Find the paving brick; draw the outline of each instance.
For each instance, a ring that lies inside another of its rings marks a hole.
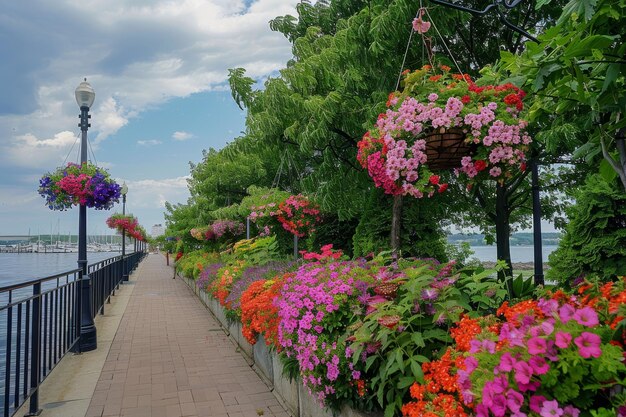
[[[135,287],[119,326],[85,417],[203,417],[245,417],[252,416],[283,417],[287,415],[268,388],[247,364],[226,333],[216,330],[221,328],[219,324],[182,280],[172,280],[172,269],[166,266],[163,257],[151,255],[144,260],[138,273],[134,275]]]

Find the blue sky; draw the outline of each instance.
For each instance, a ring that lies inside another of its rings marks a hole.
[[[163,202],[184,203],[188,196],[186,185],[190,162],[199,162],[203,149],[220,148],[240,134],[244,127],[244,113],[232,101],[226,80],[228,68],[245,67],[251,77],[262,80],[283,66],[291,55],[290,46],[283,36],[269,30],[268,21],[278,15],[293,14],[296,0],[92,0],[88,2],[73,0],[29,0],[25,2],[4,2],[0,14],[0,77],[3,81],[3,93],[0,97],[0,234],[75,233],[77,229],[78,209],[62,212],[49,211],[37,191],[38,177],[67,161],[77,162],[78,110],[73,91],[85,76],[96,92],[89,135],[97,163],[109,170],[112,176],[129,187],[127,212],[132,212],[148,230],[156,223],[163,223]],[[109,212],[88,210],[89,233],[110,233],[103,221],[113,212],[122,210],[120,205]]]

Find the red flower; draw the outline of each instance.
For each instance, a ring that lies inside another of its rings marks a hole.
[[[469,95],[464,95],[463,97],[462,95],[461,101],[463,104],[467,104],[470,103],[471,99]]]
[[[435,75],[430,77],[429,76],[429,80],[435,82],[439,80],[442,76],[440,75]]]
[[[485,170],[487,166],[487,163],[483,160],[476,160],[474,164],[476,170],[480,172],[481,171]]]
[[[431,175],[429,179],[430,184],[436,185],[439,184],[440,177],[437,175]]]
[[[447,190],[448,186],[448,185],[449,184],[445,183],[439,186],[438,192],[441,193],[445,192]]]
[[[525,162],[522,162],[520,166],[521,171],[524,172],[526,171],[527,167]]]

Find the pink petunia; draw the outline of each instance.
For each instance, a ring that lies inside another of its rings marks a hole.
[[[563,415],[564,411],[563,409],[559,407],[558,401],[554,400],[549,401],[544,401],[541,407],[540,412],[540,417],[559,417]]]
[[[571,320],[575,312],[576,311],[574,307],[568,304],[565,304],[559,308],[559,317],[563,323],[566,323]]]
[[[592,357],[596,358],[600,357],[601,353],[600,345],[601,341],[600,336],[593,333],[587,332],[583,332],[580,336],[574,339],[574,343],[578,346],[580,356],[584,358],[588,358]]]
[[[508,409],[515,413],[519,412],[524,402],[524,396],[516,390],[511,389],[507,392],[506,399]]]
[[[528,352],[532,355],[536,355],[545,353],[547,350],[547,344],[545,339],[538,337],[533,337],[528,340],[527,345],[528,343]]]
[[[562,349],[564,349],[568,347],[571,342],[572,338],[571,334],[563,331],[558,331],[555,336],[555,342],[556,346]]]
[[[587,327],[593,327],[599,324],[598,316],[596,311],[591,307],[584,307],[584,308],[577,310],[574,314],[572,318],[578,322],[578,323]]]
[[[514,365],[515,375],[514,377],[516,382],[519,384],[528,384],[533,374],[532,369],[525,361],[519,361]]]
[[[529,364],[532,369],[534,374],[538,375],[542,375],[547,373],[549,371],[550,367],[549,365],[546,361],[542,356],[534,356],[529,359]]]
[[[530,410],[536,413],[539,413],[544,403],[547,399],[543,396],[539,395],[533,395],[532,397],[531,395],[529,406]]]
[[[421,15],[420,17],[413,20],[412,24],[413,28],[417,33],[422,34],[426,33],[430,28],[431,27],[431,23],[427,21],[423,21]]]

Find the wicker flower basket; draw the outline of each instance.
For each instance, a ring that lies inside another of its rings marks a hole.
[[[443,129],[438,131],[430,132],[426,137],[426,152],[428,159],[428,167],[432,170],[445,170],[460,167],[461,163],[461,159],[465,156],[471,156],[474,150],[473,147],[465,142],[466,134],[459,128]]]

